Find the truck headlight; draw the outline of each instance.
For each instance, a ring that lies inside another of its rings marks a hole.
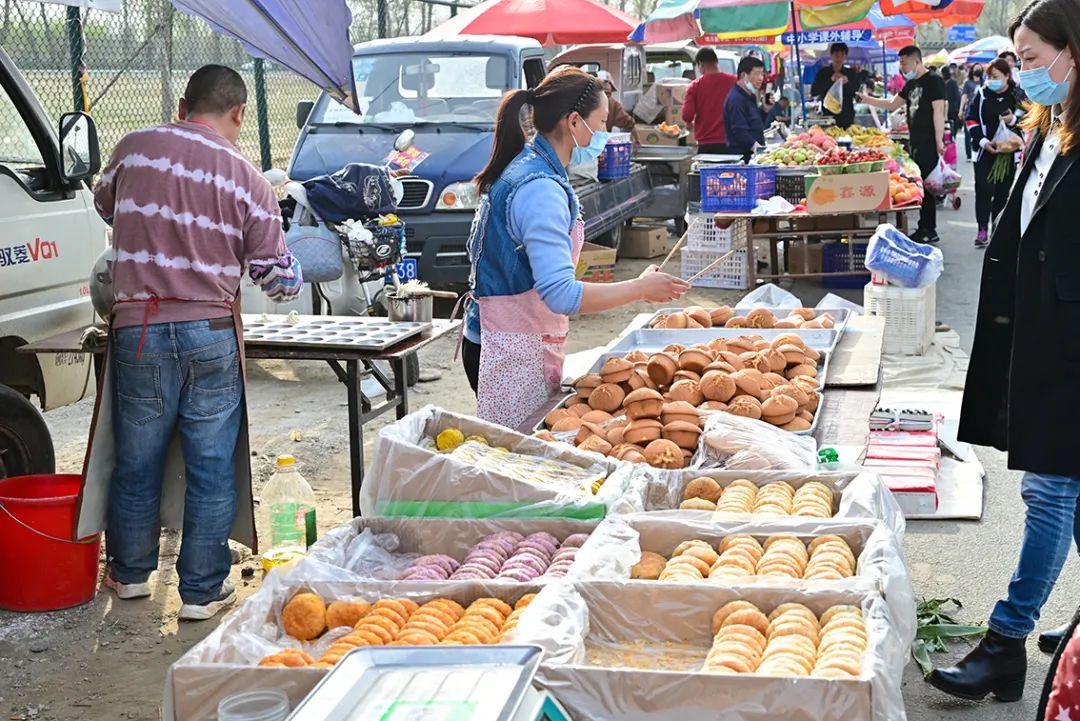
[[[480,200],[480,195],[476,185],[468,181],[448,184],[440,194],[437,202],[436,209],[441,210],[473,210],[478,207]]]

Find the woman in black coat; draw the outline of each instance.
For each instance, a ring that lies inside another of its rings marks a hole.
[[[927,680],[938,689],[959,697],[978,700],[990,693],[1007,702],[1021,698],[1026,674],[1026,638],[1033,630],[1074,541],[1080,541],[1077,506],[1080,496],[1080,340],[1080,157],[1080,2],[1076,0],[1037,0],[1022,11],[1009,30],[1023,64],[1021,83],[1034,103],[1023,124],[1032,131],[1021,170],[986,251],[974,341],[965,390],[960,427],[960,439],[1008,451],[1008,467],[1025,471],[1020,493],[1028,509],[1019,558],[1006,598],[994,606],[985,638],[955,668],[935,670]]]

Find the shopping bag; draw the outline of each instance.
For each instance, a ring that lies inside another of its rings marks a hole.
[[[940,249],[929,245],[916,243],[890,224],[880,224],[867,245],[864,266],[873,273],[885,276],[890,284],[911,288],[921,288],[934,283],[943,271],[943,255]]]
[[[841,112],[843,104],[843,80],[838,80],[830,87],[823,100],[823,107],[830,113],[835,115]]]
[[[992,140],[997,148],[998,153],[1013,153],[1021,149],[1021,138],[1007,126],[1004,122],[1000,122]]]
[[[959,187],[961,181],[961,177],[958,172],[949,167],[944,157],[940,157],[937,166],[926,178],[924,184],[926,190],[935,195],[943,195],[950,191]]]
[[[317,222],[313,225],[302,225],[302,207],[297,204],[289,229],[285,234],[286,246],[300,264],[305,282],[319,283],[336,280],[343,275],[343,250],[341,242],[337,235],[322,222]]]

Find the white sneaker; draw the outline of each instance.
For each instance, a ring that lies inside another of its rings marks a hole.
[[[200,621],[210,619],[233,604],[236,600],[236,594],[233,586],[227,579],[222,585],[221,590],[217,598],[204,604],[190,604],[186,603],[181,606],[179,613],[179,620],[186,621]]]
[[[150,584],[148,582],[132,584],[127,584],[121,583],[113,579],[108,573],[104,580],[104,585],[114,591],[119,599],[130,600],[149,597],[151,594]]]

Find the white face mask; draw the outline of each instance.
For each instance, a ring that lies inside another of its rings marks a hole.
[[[748,79],[745,83],[745,87],[752,95],[756,95],[757,90],[752,80]]]

